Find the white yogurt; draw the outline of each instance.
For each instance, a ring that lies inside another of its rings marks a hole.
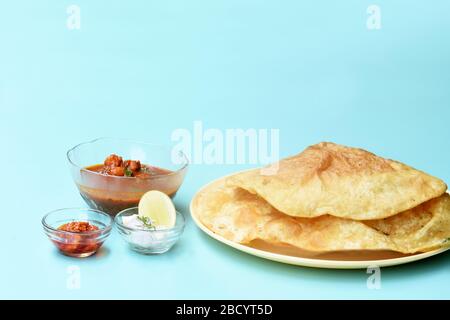
[[[133,230],[130,235],[130,241],[139,246],[146,247],[151,246],[160,241],[164,241],[166,234],[163,232],[158,232],[158,230],[164,230],[168,228],[155,226],[155,229],[150,229],[145,226],[143,222],[139,219],[137,214],[134,215],[122,217],[122,221],[123,225]]]

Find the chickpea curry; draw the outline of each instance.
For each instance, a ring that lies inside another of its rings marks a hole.
[[[138,160],[123,160],[123,158],[115,154],[111,154],[105,159],[103,164],[100,164],[87,167],[85,168],[88,170],[100,173],[105,175],[116,176],[136,177],[137,178],[145,179],[155,175],[168,174],[172,171],[148,165],[143,164]]]
[[[173,197],[178,189],[181,182],[179,176],[175,175],[171,175],[173,171],[142,163],[138,160],[125,160],[120,156],[116,154],[111,154],[106,158],[102,164],[97,164],[85,167],[81,172],[82,180],[78,186],[81,195],[90,206],[97,209],[108,213],[114,215],[123,210],[132,207],[137,206],[142,195],[149,190],[159,190]],[[131,179],[116,179],[122,177]]]

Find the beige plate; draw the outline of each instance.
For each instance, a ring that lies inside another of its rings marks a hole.
[[[256,241],[248,245],[233,242],[215,233],[209,229],[197,218],[197,214],[193,208],[193,204],[196,197],[200,192],[211,184],[227,177],[222,177],[202,187],[193,198],[190,205],[191,216],[198,227],[207,234],[213,238],[229,246],[252,255],[270,260],[294,265],[319,268],[342,269],[361,269],[375,266],[380,267],[393,266],[412,262],[430,257],[449,250],[450,248],[443,248],[424,253],[410,255],[406,255],[390,251],[371,251],[337,252],[317,255],[289,246],[274,246],[261,241]]]

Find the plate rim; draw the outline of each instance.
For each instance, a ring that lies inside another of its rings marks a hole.
[[[196,199],[202,191],[211,185],[232,175],[248,171],[254,169],[249,169],[236,172],[217,178],[205,184],[199,188],[192,198],[189,205],[190,215],[197,227],[213,239],[240,251],[257,257],[286,264],[308,267],[330,269],[365,269],[371,267],[381,267],[394,266],[409,263],[427,258],[444,252],[450,249],[450,247],[441,248],[426,252],[404,257],[386,259],[372,260],[353,260],[345,261],[341,260],[319,259],[300,257],[271,252],[255,248],[229,240],[218,234],[212,231],[203,224],[195,214],[193,206]]]

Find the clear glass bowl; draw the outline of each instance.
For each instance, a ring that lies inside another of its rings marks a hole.
[[[180,212],[176,212],[176,222],[174,227],[169,229],[157,230],[131,228],[123,224],[123,217],[138,214],[138,208],[134,207],[121,211],[115,218],[115,225],[120,234],[129,245],[131,249],[142,254],[160,254],[166,252],[171,249],[174,244],[178,241],[184,230],[185,224],[185,218]]]
[[[111,232],[113,220],[108,214],[97,210],[86,208],[66,208],[50,212],[43,217],[42,222],[45,233],[48,237],[63,254],[75,257],[87,257],[95,254],[102,245]],[[82,232],[73,232],[58,230],[60,226],[70,222],[87,222],[99,228],[97,230]]]
[[[67,157],[74,181],[77,186],[82,197],[90,207],[114,215],[125,209],[137,206],[142,195],[149,190],[158,190],[174,197],[184,179],[188,165],[188,160],[182,151],[176,152],[170,147],[123,139],[111,138],[101,138],[82,143],[74,147],[67,152]],[[112,176],[88,170],[85,167],[103,163],[104,159],[111,154],[117,154],[124,159],[140,160],[142,164],[148,165],[172,171],[167,174],[153,175],[147,178],[140,178],[121,176]]]

